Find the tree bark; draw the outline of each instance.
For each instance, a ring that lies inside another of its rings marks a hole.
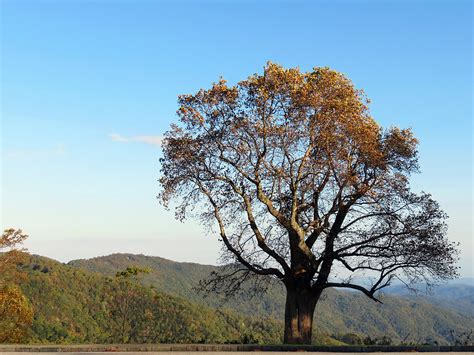
[[[303,286],[286,285],[287,295],[285,309],[285,318],[284,343],[289,344],[311,344],[312,334],[313,317],[316,304],[319,298],[320,293],[316,293],[310,289],[309,285]]]

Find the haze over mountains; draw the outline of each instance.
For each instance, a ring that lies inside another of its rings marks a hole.
[[[427,292],[420,292],[416,294],[412,293],[405,287],[401,285],[396,285],[388,288],[386,292],[393,295],[402,296],[410,299],[417,300],[421,299],[440,307],[453,310],[462,314],[474,317],[474,279],[470,278],[460,278],[462,279],[453,280],[445,284],[438,286]]]

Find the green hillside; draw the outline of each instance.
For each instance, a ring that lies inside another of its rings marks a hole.
[[[249,301],[245,295],[237,295],[235,299],[227,300],[217,295],[206,295],[200,294],[194,290],[200,280],[207,278],[212,271],[216,270],[216,266],[176,262],[163,258],[129,254],[114,254],[109,256],[92,258],[87,260],[75,260],[68,263],[68,265],[109,276],[113,276],[118,271],[132,265],[151,269],[150,273],[143,276],[143,283],[154,286],[159,290],[170,294],[179,296],[191,302],[203,304],[213,307],[226,308],[232,309],[240,313],[251,315],[264,315],[282,319],[282,308],[285,301],[282,287],[274,287],[269,289],[266,295],[257,301],[253,300]]]
[[[249,342],[281,343],[284,293],[280,286],[272,286],[266,294],[261,297],[250,299],[241,295],[228,301],[221,307],[223,299],[213,295],[201,295],[192,290],[199,280],[209,275],[217,267],[186,263],[179,263],[156,257],[146,257],[141,255],[115,254],[110,256],[72,262],[65,264],[43,257],[30,256],[29,261],[20,266],[28,275],[20,287],[34,308],[34,321],[28,339],[30,343],[114,343],[120,342],[155,343],[245,343]],[[449,331],[453,330],[458,334],[474,329],[474,322],[472,316],[464,316],[452,310],[441,308],[426,301],[398,296],[384,296],[384,304],[376,304],[359,293],[327,291],[316,310],[314,339],[317,344],[339,344],[334,338],[347,342],[347,335],[353,338],[378,337],[390,337],[393,343],[405,342],[422,343],[427,341],[445,344],[453,342]],[[130,266],[149,268],[151,272],[143,276],[142,284],[128,283],[119,283],[114,275]],[[125,329],[126,339],[121,332],[120,303],[126,295],[133,295],[129,302],[132,306],[130,325]]]
[[[28,341],[34,343],[100,343],[121,342],[116,332],[118,321],[112,302],[120,302],[119,298],[115,299],[111,290],[117,290],[112,279],[51,260],[43,257],[31,256],[28,262],[20,267],[27,272],[27,277],[21,288],[34,308],[34,320]],[[193,304],[181,298],[162,293],[143,286],[133,286],[133,302],[135,306],[134,312],[141,317],[134,317],[132,327],[134,333],[129,342],[206,343],[260,342],[267,343],[277,343],[281,341],[282,331],[281,323],[261,317],[245,317],[232,312],[222,311]]]
[[[422,343],[426,341],[446,344],[452,341],[450,331],[454,330],[457,334],[474,330],[474,317],[463,315],[451,309],[446,309],[428,302],[426,299],[395,296],[383,296],[383,304],[377,304],[358,293],[328,290],[316,308],[315,325],[319,332],[330,334],[356,333],[363,337],[367,336],[376,337],[388,336],[395,342],[411,342]],[[193,289],[199,280],[207,277],[217,267],[190,263],[180,263],[157,257],[127,254],[115,254],[108,256],[69,262],[71,266],[111,276],[117,271],[131,265],[150,268],[152,272],[143,278],[143,283],[154,286],[158,290],[185,298],[185,299],[211,307],[218,307],[224,301],[220,297],[213,295],[208,296],[196,293]],[[283,320],[284,291],[281,286],[275,285],[270,288],[266,294],[259,298],[249,300],[241,295],[223,304],[227,309],[250,315],[271,316],[278,320]]]

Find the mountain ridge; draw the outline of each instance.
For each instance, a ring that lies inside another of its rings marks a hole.
[[[374,304],[364,296],[353,292],[344,292],[328,289],[315,312],[315,325],[327,333],[353,333],[374,336],[388,335],[397,341],[417,341],[430,339],[439,343],[448,343],[451,330],[468,332],[474,329],[474,318],[440,305],[431,303],[429,299],[407,297],[388,294],[383,295],[385,305],[381,306]],[[112,275],[119,269],[132,265],[151,269],[150,274],[144,276],[142,282],[166,293],[183,297],[192,302],[215,308],[220,307],[219,297],[214,295],[205,297],[195,293],[193,289],[197,281],[204,278],[212,271],[219,270],[218,266],[176,262],[165,258],[125,253],[115,253],[108,256],[87,259],[73,260],[67,264],[105,275]],[[267,293],[259,298],[258,302],[252,302],[238,297],[225,304],[226,308],[246,315],[255,314],[272,317],[279,320],[283,320],[284,291],[281,285],[271,286]]]
[[[132,283],[130,290],[120,293],[116,300],[110,290],[121,291],[116,284],[117,278],[108,277],[59,262],[52,259],[31,254],[27,261],[18,266],[25,275],[25,279],[20,285],[23,292],[33,307],[34,313],[33,324],[27,339],[29,343],[64,343],[69,344],[122,342],[114,324],[122,320],[113,311],[114,302],[120,302],[122,297],[132,291],[134,303],[141,317],[130,330],[130,342],[211,343],[255,342],[276,343],[281,339],[282,331],[281,324],[271,319],[259,319],[237,314],[233,312],[215,310],[209,307],[199,306],[175,296]],[[326,341],[324,335],[320,341]]]

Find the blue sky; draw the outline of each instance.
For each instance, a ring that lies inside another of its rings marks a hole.
[[[472,4],[466,1],[199,1],[42,1],[2,0],[1,5],[1,79],[2,227],[21,227],[31,235],[27,245],[30,251],[62,260],[108,254],[117,251],[159,255],[173,259],[215,263],[219,249],[216,237],[193,222],[179,223],[157,203],[159,168],[159,136],[176,120],[177,96],[207,87],[221,76],[234,83],[262,69],[267,61],[308,70],[315,66],[327,66],[344,73],[372,99],[372,115],[383,126],[412,127],[420,142],[421,173],[413,179],[414,189],[431,192],[450,216],[450,238],[462,243],[462,274],[474,277],[472,222]]]

